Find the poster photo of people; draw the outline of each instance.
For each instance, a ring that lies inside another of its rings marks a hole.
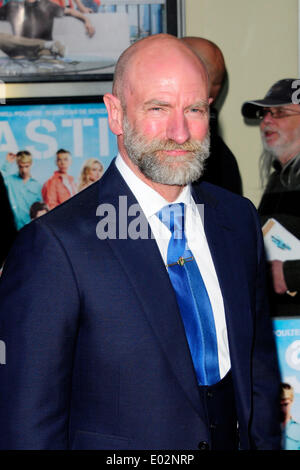
[[[4,81],[56,80],[67,76],[73,80],[85,79],[89,75],[109,74],[113,73],[115,64],[120,54],[132,43],[141,38],[149,35],[167,31],[166,8],[166,0],[127,1],[123,0],[0,0],[0,78]],[[172,7],[176,9],[175,0]]]
[[[57,206],[102,177],[112,159],[116,156],[117,148],[115,136],[111,132],[108,125],[106,109],[103,102],[98,99],[94,101],[84,98],[84,102],[62,103],[46,104],[8,104],[0,107],[0,176],[6,190],[15,225],[17,231],[32,220]]]
[[[276,344],[281,377],[280,405],[281,415],[282,441],[282,448],[286,450],[300,450],[300,318],[273,318],[273,327]]]

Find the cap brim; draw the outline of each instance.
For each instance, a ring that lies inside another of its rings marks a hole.
[[[266,98],[266,99],[251,101],[246,102],[242,105],[241,112],[244,117],[251,119],[256,119],[257,117],[256,113],[258,108],[261,107],[273,107],[286,105],[291,104],[290,100],[289,102],[277,99],[270,99]]]

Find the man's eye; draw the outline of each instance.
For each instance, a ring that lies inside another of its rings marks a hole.
[[[202,115],[205,115],[207,112],[208,111],[204,108],[199,108],[195,107],[197,108],[192,108],[189,110],[193,113],[198,113]]]

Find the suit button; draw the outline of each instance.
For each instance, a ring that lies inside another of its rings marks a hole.
[[[201,441],[198,445],[199,450],[203,451],[208,450],[209,450],[209,444],[205,441]]]

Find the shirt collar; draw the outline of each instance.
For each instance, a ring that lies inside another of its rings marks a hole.
[[[32,181],[36,181],[35,180],[31,175],[25,184],[28,182]],[[16,175],[18,179],[23,180],[18,172],[17,174],[16,172],[15,177]]]
[[[155,190],[140,179],[129,167],[125,162],[119,152],[114,163],[137,200],[147,219],[148,219],[164,207],[171,203],[166,200]],[[193,202],[190,185],[186,185],[183,189],[176,200],[172,204],[178,203],[182,202],[188,206],[193,206]]]

